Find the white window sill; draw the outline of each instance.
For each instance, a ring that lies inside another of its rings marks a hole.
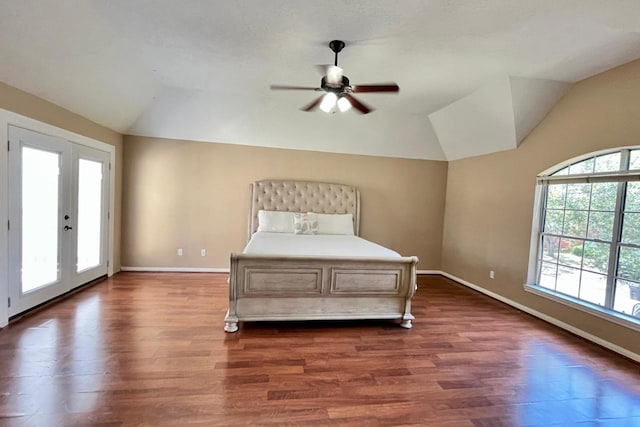
[[[636,331],[640,332],[640,320],[628,315],[616,312],[597,305],[593,304],[535,285],[524,284],[525,291],[532,293],[590,314]]]

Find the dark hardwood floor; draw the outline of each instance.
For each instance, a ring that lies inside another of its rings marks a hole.
[[[409,331],[387,322],[331,322],[242,324],[237,334],[223,332],[227,298],[226,274],[174,274],[122,273],[13,323],[0,332],[0,426],[239,426],[243,425],[464,426],[640,426],[640,365],[438,276],[420,278],[420,287],[414,301],[415,327]]]

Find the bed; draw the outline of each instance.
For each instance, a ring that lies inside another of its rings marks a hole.
[[[360,238],[360,193],[354,186],[327,183],[277,180],[261,180],[250,184],[248,233],[249,241],[243,253],[232,253],[230,257],[229,302],[224,331],[236,332],[240,321],[258,321],[376,319],[394,319],[404,328],[412,328],[411,300],[416,290],[416,272],[417,256],[403,257],[391,250]],[[261,229],[259,217],[266,223],[266,215],[294,216],[304,227],[309,216],[324,218],[326,224],[332,224],[339,218],[344,229],[344,219],[348,217],[353,229],[352,236],[316,234],[304,232],[300,234]]]

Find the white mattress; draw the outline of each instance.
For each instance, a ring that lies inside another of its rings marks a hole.
[[[342,235],[299,235],[288,233],[255,232],[244,250],[245,254],[283,255],[298,256],[325,256],[348,257],[367,257],[371,258],[384,257],[400,257],[399,253],[356,236]]]

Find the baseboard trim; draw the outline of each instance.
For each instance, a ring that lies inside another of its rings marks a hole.
[[[640,355],[619,346],[559,320],[504,297],[458,277],[440,270],[437,274],[441,275],[470,288],[522,311],[563,329],[592,342],[624,356],[637,362],[640,362]]]
[[[417,270],[416,273],[418,275],[442,275],[442,272],[438,270]]]
[[[229,273],[229,268],[203,268],[181,267],[140,267],[122,266],[120,271],[127,272],[127,271],[134,272],[184,272],[207,273]]]

